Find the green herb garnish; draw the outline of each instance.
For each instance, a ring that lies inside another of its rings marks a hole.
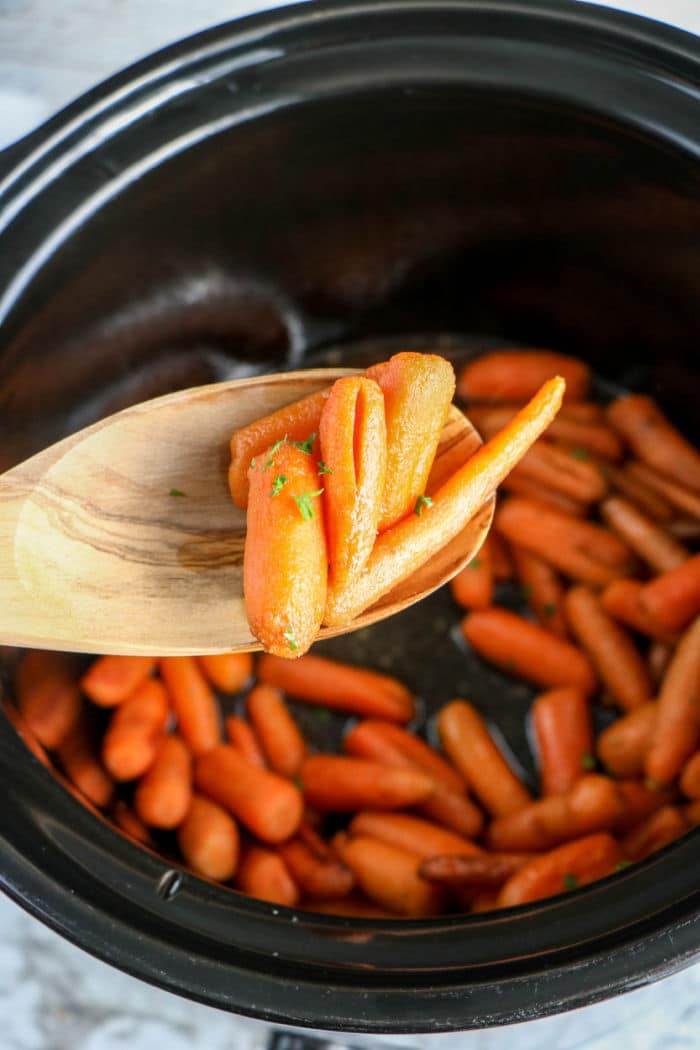
[[[570,873],[566,873],[563,877],[563,886],[566,891],[570,891],[576,889],[578,882],[577,878],[574,874]]]
[[[557,612],[557,608],[556,604],[548,602],[543,604],[543,614],[548,617],[553,616]]]
[[[169,496],[174,497],[184,497],[186,494],[182,491],[176,488],[172,488],[169,492]]]
[[[274,479],[270,493],[271,497],[277,496],[283,487],[288,481],[288,477],[284,475],[277,475]]]
[[[424,495],[419,495],[414,506],[414,513],[420,517],[422,513],[423,507],[430,507],[434,504],[432,498]]]
[[[577,460],[584,461],[588,460],[590,457],[589,451],[584,448],[579,447],[575,447],[571,449],[570,453],[573,458]]]
[[[292,444],[306,454],[311,454],[313,443],[317,436],[315,432],[312,432],[305,442],[301,442],[297,441],[293,441]]]
[[[288,643],[290,651],[295,651],[297,648],[297,643],[295,637],[294,629],[290,626],[283,636]]]
[[[615,867],[615,871],[621,871],[625,869],[630,866],[632,862],[629,860],[623,860],[618,862]]]
[[[332,469],[327,466],[323,460],[318,460],[318,475],[332,474],[333,473]]]
[[[284,438],[278,440],[272,447],[270,451],[270,457],[265,464],[262,471],[267,471],[270,467],[274,465],[274,456],[281,446],[287,441],[286,434]]]
[[[533,589],[531,584],[525,584],[521,586],[521,594],[524,600],[529,601],[532,596]]]
[[[305,521],[313,519],[315,515],[311,502],[312,499],[319,496],[323,493],[324,489],[322,488],[313,492],[303,493],[294,497],[302,517]]]
[[[596,761],[594,756],[590,753],[584,753],[581,757],[581,767],[585,770],[589,771],[595,769],[596,765]]]
[[[299,791],[302,792],[304,787],[302,779],[300,776],[295,777],[293,782]]]
[[[473,570],[476,570],[480,568],[482,564],[481,560],[477,556],[469,562],[467,567]]]

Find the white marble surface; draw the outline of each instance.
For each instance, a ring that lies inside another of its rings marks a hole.
[[[200,1050],[263,1050],[270,1035],[269,1026],[192,1003],[146,985],[84,954],[0,895],[0,1050]],[[0,148],[9,144],[94,83],[141,56],[180,37],[216,23],[272,5],[253,0],[82,0],[0,0]],[[617,1050],[623,1044],[631,1050],[700,1050],[700,965],[666,980],[617,999],[565,1015],[504,1029],[432,1037],[338,1038],[338,1043],[365,1047],[381,1045],[426,1050],[554,1050]],[[608,4],[677,24],[700,35],[700,0],[613,0]]]

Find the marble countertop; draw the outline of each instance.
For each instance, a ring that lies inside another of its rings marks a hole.
[[[151,987],[96,960],[64,940],[0,894],[0,1050],[181,1050],[265,1050],[273,1033],[269,1025],[217,1011]],[[93,84],[136,59],[176,39],[216,23],[271,6],[256,0],[188,0],[187,5],[169,0],[0,0],[0,149],[26,133]],[[331,1046],[414,1048],[420,1050],[567,1050],[614,1050],[625,1044],[634,1050],[700,1050],[700,964],[663,981],[608,1002],[555,1017],[502,1029],[437,1036],[394,1037],[326,1036]],[[677,24],[700,35],[700,0],[611,0],[609,5]]]

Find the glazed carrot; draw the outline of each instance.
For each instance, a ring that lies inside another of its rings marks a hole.
[[[626,857],[633,861],[638,861],[663,848],[686,833],[689,829],[688,821],[679,807],[668,805],[660,809],[649,817],[641,824],[629,831],[622,841],[622,848]]]
[[[645,463],[632,460],[625,467],[626,472],[639,483],[644,484],[654,491],[657,496],[666,500],[678,511],[696,521],[700,520],[700,495],[686,486],[682,481],[672,479]]]
[[[619,493],[635,505],[644,513],[659,523],[666,525],[674,518],[674,510],[669,501],[629,470],[632,464],[627,464],[619,469],[609,465],[606,469],[606,476],[613,490]]]
[[[420,865],[419,874],[424,878],[448,888],[469,888],[499,887],[534,857],[530,854],[487,853],[483,851],[470,856],[454,855],[438,855],[426,858]]]
[[[531,803],[531,795],[509,766],[492,739],[484,722],[475,708],[465,701],[455,700],[443,707],[438,715],[438,727],[443,748],[453,763],[470,785],[479,799],[491,814],[498,816],[516,812]]]
[[[541,624],[550,632],[561,638],[568,638],[568,632],[563,610],[564,588],[554,569],[545,561],[536,555],[514,544],[512,548],[517,577],[528,604]]]
[[[467,856],[481,853],[481,850],[470,841],[430,822],[408,814],[362,811],[353,817],[348,827],[351,836],[369,836],[407,850],[422,858],[430,857],[439,854]]]
[[[601,504],[600,511],[604,520],[623,540],[654,572],[666,572],[684,563],[689,557],[688,550],[665,530],[627,500],[620,497],[610,497]]]
[[[102,742],[102,760],[109,773],[118,781],[132,780],[144,774],[154,760],[160,739],[165,730],[169,714],[169,702],[167,693],[162,683],[158,679],[149,678],[125,701],[115,709]]]
[[[237,716],[228,716],[225,722],[226,734],[228,739],[249,763],[260,768],[266,768],[266,762],[256,735],[249,723]]]
[[[138,816],[147,826],[168,829],[176,828],[186,817],[192,801],[192,765],[190,752],[180,738],[172,735],[161,739],[154,761],[137,786],[134,797],[134,805]]]
[[[415,853],[368,836],[357,836],[345,840],[340,851],[342,860],[352,870],[357,884],[370,900],[382,907],[409,917],[418,917],[439,914],[444,903],[442,892],[432,884],[421,878],[418,873],[419,858]]]
[[[521,498],[510,498],[497,509],[494,528],[509,542],[516,543],[537,555],[569,577],[599,587],[605,586],[617,577],[628,573],[632,563],[629,550],[620,540],[596,524],[577,520],[534,501]]]
[[[611,582],[600,596],[600,601],[603,608],[610,616],[633,630],[652,638],[667,642],[676,640],[675,635],[662,627],[644,608],[641,603],[641,596],[645,587],[641,581],[629,578],[621,578]]]
[[[566,792],[594,764],[593,753],[593,731],[589,703],[582,692],[574,688],[565,688],[551,691],[538,695],[531,708],[532,722],[539,759],[541,790],[543,795],[554,795]]]
[[[640,593],[639,602],[644,611],[667,631],[674,632],[681,629],[700,612],[700,553],[688,559],[684,564],[659,576],[644,586]]]
[[[302,825],[300,834],[279,846],[279,852],[288,869],[305,897],[319,900],[342,897],[351,892],[354,884],[354,878],[350,870],[333,852],[326,842],[309,827]]]
[[[683,768],[681,772],[679,783],[680,788],[684,795],[692,799],[696,799],[700,798],[700,750],[690,758]]]
[[[300,894],[298,888],[281,856],[276,851],[256,845],[248,845],[242,852],[235,880],[236,888],[252,897],[282,906],[293,907],[299,902]]]
[[[215,697],[196,660],[192,657],[168,657],[159,659],[160,672],[169,693],[177,719],[178,730],[193,756],[197,756],[217,746],[221,738],[219,711]]]
[[[231,463],[228,474],[229,487],[233,501],[239,508],[246,509],[248,503],[249,485],[248,472],[253,459],[257,460],[275,443],[286,438],[290,441],[307,441],[312,432],[316,438],[323,408],[330,393],[329,387],[284,407],[265,417],[252,422],[234,433],[230,442]],[[313,442],[312,453],[315,462],[318,458],[318,442]]]
[[[377,383],[364,377],[354,376],[338,380],[333,386],[324,407],[320,422],[320,451],[324,466],[323,482],[324,490],[323,501],[328,553],[329,571],[337,584],[341,585],[364,568],[375,542],[385,489],[387,465],[387,434],[383,393]]]
[[[680,540],[696,543],[700,540],[700,520],[695,520],[687,518],[675,518],[668,526],[669,533]]]
[[[9,720],[24,743],[31,753],[44,765],[50,768],[51,764],[45,750],[18,711],[9,701],[1,701],[0,708]]]
[[[583,503],[561,492],[537,483],[520,472],[519,464],[503,481],[501,487],[507,492],[544,506],[567,515],[578,518],[585,517],[590,509]]]
[[[700,800],[695,800],[683,808],[683,812],[689,827],[693,828],[700,825]]]
[[[285,777],[293,778],[298,775],[306,754],[306,746],[303,736],[287,708],[280,692],[272,686],[261,684],[254,687],[249,694],[246,703],[247,711],[254,731],[270,768]]]
[[[238,693],[246,684],[252,675],[253,665],[251,653],[228,652],[219,654],[201,655],[196,658],[206,677],[212,685],[226,693]]]
[[[674,652],[674,646],[668,643],[654,640],[650,645],[647,654],[647,664],[654,684],[658,686],[662,681]]]
[[[498,901],[500,892],[496,889],[482,890],[475,894],[468,890],[464,904],[464,910],[474,914],[489,912],[496,910],[500,907]]]
[[[373,919],[399,919],[397,913],[374,904],[359,894],[350,894],[343,897],[330,900],[316,900],[311,904],[306,905],[307,910],[311,910],[318,913],[343,917]]]
[[[238,820],[264,842],[276,844],[292,836],[301,823],[303,812],[303,800],[300,792],[294,784],[275,773],[253,766],[231,745],[219,745],[215,749],[200,756],[195,763],[195,783],[198,790],[223,806]]]
[[[327,585],[327,556],[321,497],[324,487],[311,454],[289,443],[283,443],[280,448],[269,448],[249,471],[250,485],[243,573],[246,610],[251,630],[266,650],[287,658],[299,657],[314,641],[324,614]]]
[[[589,453],[607,460],[618,461],[623,453],[623,445],[617,433],[605,422],[579,420],[565,415],[563,410],[550,425],[544,435],[547,440],[559,441],[573,449],[581,450],[580,460],[586,461],[583,453]],[[495,406],[470,406],[469,411],[470,420],[484,436],[489,436],[507,423],[518,407],[506,404]]]
[[[597,402],[589,401],[580,401],[578,402],[568,402],[562,406],[561,417],[569,420],[573,420],[582,423],[606,423],[606,416],[604,407]]]
[[[507,881],[499,893],[498,904],[501,908],[526,903],[548,897],[591,882],[612,873],[623,858],[622,852],[617,842],[609,833],[599,833],[577,839],[534,859],[523,867]]]
[[[151,846],[152,840],[149,830],[136,814],[129,807],[122,799],[116,799],[111,809],[111,816],[117,827],[129,837],[140,843]]]
[[[686,629],[676,649],[662,684],[659,696],[658,719],[645,764],[646,774],[657,782],[663,784],[671,781],[700,744],[700,615]]]
[[[440,438],[438,449],[425,485],[425,493],[432,497],[437,490],[459,469],[467,462],[481,442],[476,440],[474,431],[468,428],[464,430],[460,427],[454,436],[444,428]]]
[[[478,553],[450,582],[450,586],[453,598],[461,607],[481,609],[489,607],[493,601],[494,579],[490,541],[488,536]]]
[[[533,802],[527,807],[515,813],[496,818],[489,827],[486,838],[489,848],[498,851],[524,851],[549,849],[561,842],[594,832],[613,829],[624,812],[624,803],[615,783],[607,777],[597,774],[585,774],[564,794],[552,795]]]
[[[49,749],[55,749],[69,733],[79,720],[83,704],[78,684],[74,677],[72,661],[61,654],[48,653],[46,659],[26,658],[20,665],[16,678],[18,711],[27,728],[40,744]]]
[[[387,766],[368,760],[344,756],[317,754],[306,758],[301,768],[301,777],[305,800],[310,806],[323,812],[333,811],[348,812],[362,808],[381,809],[396,809],[412,806],[427,798],[433,790],[433,781],[420,770]]]
[[[490,662],[508,672],[544,688],[553,688],[559,686],[576,686],[588,695],[596,689],[596,676],[588,658],[569,642],[554,636],[543,628],[504,608],[496,607],[490,609],[471,612],[463,619],[461,628],[465,638],[476,652]]]
[[[639,458],[665,475],[696,491],[700,491],[700,452],[692,446],[668,420],[652,398],[642,395],[629,395],[613,402],[608,409],[609,420]]]
[[[504,540],[495,531],[491,531],[487,539],[491,553],[494,579],[498,582],[510,581],[514,575],[514,568],[511,554],[509,549]]]
[[[221,807],[207,798],[194,794],[188,814],[177,832],[178,845],[187,863],[196,873],[213,880],[227,881],[233,877],[238,863],[239,847],[239,831],[234,819]]]
[[[652,738],[657,716],[657,705],[654,700],[637,707],[605,729],[598,737],[596,745],[597,755],[608,771],[615,777],[634,777],[643,775],[644,759]]]
[[[94,737],[88,720],[82,716],[74,725],[58,746],[57,756],[67,776],[83,795],[97,806],[104,807],[108,805],[114,793],[114,782],[100,763]]]
[[[623,834],[636,827],[643,821],[663,807],[672,803],[677,799],[677,791],[673,787],[651,786],[649,782],[636,779],[626,779],[617,782],[617,790],[623,802],[624,810],[615,824],[614,829],[617,834]]]
[[[404,723],[410,721],[414,714],[414,703],[410,691],[395,678],[372,670],[334,661],[315,655],[307,655],[294,662],[285,661],[269,655],[263,655],[258,664],[258,679],[276,687],[297,699],[354,714]]]
[[[364,572],[346,588],[329,588],[325,621],[329,626],[347,623],[403,580],[459,533],[496,490],[501,481],[556,414],[563,394],[563,380],[556,379],[547,384],[505,430],[483,446],[435,493],[430,506],[420,505],[410,516],[379,536]]]
[[[101,706],[110,707],[120,704],[138,688],[146,678],[150,676],[156,665],[156,659],[150,657],[109,655],[101,657],[95,661],[81,679],[81,687],[91,700]]]
[[[525,455],[517,468],[518,474],[525,479],[544,488],[561,493],[570,499],[586,504],[602,499],[608,491],[608,484],[603,475],[594,464],[580,458],[578,449],[573,450],[576,455],[541,439]]]
[[[35,688],[40,682],[53,678],[75,679],[78,675],[76,658],[71,654],[55,651],[35,650],[24,650],[14,672],[14,684],[17,697]]]
[[[565,379],[567,386],[565,401],[572,402],[583,400],[587,396],[591,379],[590,369],[584,362],[556,352],[544,350],[517,350],[505,349],[485,354],[466,364],[459,373],[457,384],[457,395],[464,400],[479,400],[524,401],[531,397],[541,385],[555,375],[560,375]]]
[[[464,779],[455,768],[419,737],[392,723],[371,719],[357,723],[345,737],[344,748],[348,753],[361,757],[373,758],[388,765],[410,765],[422,770],[434,780],[435,784],[453,792],[464,794],[467,787]]]

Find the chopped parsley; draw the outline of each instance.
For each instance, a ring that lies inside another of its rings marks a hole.
[[[475,557],[468,563],[467,567],[473,570],[479,569],[482,565],[482,561],[477,557]]]
[[[570,873],[565,873],[563,876],[563,886],[566,891],[570,891],[576,889],[578,884],[577,878],[574,874]]]
[[[285,437],[279,440],[274,444],[270,450],[270,457],[265,464],[262,471],[267,471],[270,467],[274,465],[274,456],[281,446],[285,443],[287,439],[285,434]]]
[[[630,866],[632,862],[629,860],[623,860],[618,862],[615,867],[615,871],[621,871],[625,869]]]
[[[542,607],[544,616],[550,617],[556,614],[557,610],[557,606],[555,603],[547,602]]]
[[[290,651],[295,651],[297,648],[297,644],[293,627],[290,626],[283,636],[288,643]]]
[[[654,779],[650,777],[646,777],[644,781],[644,785],[649,791],[658,792],[662,786],[659,782]]]
[[[274,479],[272,486],[270,495],[273,497],[278,495],[283,487],[288,481],[288,477],[285,475],[277,475]]]
[[[433,505],[433,501],[430,497],[423,495],[419,495],[414,506],[414,513],[420,517],[422,513],[423,507],[430,507]]]
[[[292,441],[292,444],[303,452],[310,455],[312,451],[313,443],[317,436],[315,432],[312,432],[305,442]]]
[[[317,466],[318,464],[318,475],[332,474],[333,473],[332,469],[327,466],[323,460],[319,460]]]
[[[589,452],[585,448],[579,447],[575,447],[571,449],[570,453],[572,457],[577,460],[584,461],[588,460],[590,457]]]
[[[182,491],[176,488],[172,488],[169,492],[169,496],[174,497],[184,497],[186,494]]]
[[[300,776],[295,777],[293,782],[299,791],[302,792],[304,787],[302,779]]]
[[[590,753],[584,753],[581,757],[581,767],[585,770],[589,771],[595,769],[596,765],[596,761],[594,756]]]
[[[532,597],[533,589],[531,584],[525,584],[521,586],[521,595],[525,601],[529,601]]]
[[[324,489],[322,488],[313,492],[303,493],[294,497],[302,517],[306,521],[313,519],[315,515],[311,502],[312,499],[319,496],[323,493]]]

